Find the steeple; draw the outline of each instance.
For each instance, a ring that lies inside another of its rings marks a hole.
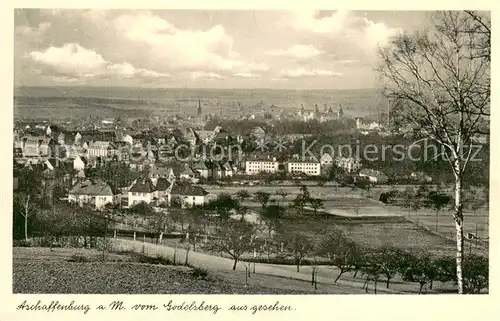
[[[303,104],[301,104],[301,114],[303,115],[305,113],[305,109]]]
[[[201,102],[202,101],[198,100],[198,106],[197,115],[200,116],[201,116],[202,112],[201,106]]]
[[[339,119],[343,117],[343,112],[342,107],[339,103],[339,107],[338,114],[337,114]]]
[[[315,104],[315,113],[318,114],[319,114],[319,109],[317,104]]]

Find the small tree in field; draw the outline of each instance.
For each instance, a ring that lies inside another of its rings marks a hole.
[[[24,219],[24,236],[26,241],[28,241],[28,222],[37,212],[37,199],[35,195],[31,195],[26,193],[19,193],[15,196],[14,203],[14,208],[18,208],[20,213]]]
[[[237,197],[240,201],[242,203],[251,197],[250,193],[246,190],[239,190],[236,194]]]
[[[466,293],[479,294],[483,289],[488,288],[489,282],[489,267],[488,258],[473,254],[465,257],[464,264],[464,289]]]
[[[431,278],[429,276],[431,270],[435,270],[432,260],[429,255],[425,253],[423,253],[416,255],[406,255],[404,268],[400,270],[403,280],[410,282],[415,282],[419,283],[419,290],[418,294],[421,294],[423,287],[427,284],[431,282]]]
[[[356,244],[350,241],[343,235],[339,232],[335,233],[332,233],[326,236],[324,240],[320,243],[319,254],[327,256],[332,264],[339,269],[339,273],[334,282],[335,284],[343,274],[352,270],[356,269],[356,266],[359,266],[362,258],[360,251]]]
[[[430,191],[427,198],[426,206],[436,211],[436,218],[435,229],[436,233],[438,232],[439,222],[439,212],[448,206],[451,202],[451,197],[445,194],[442,194],[436,191]]]
[[[278,205],[269,205],[262,210],[260,215],[267,227],[269,232],[269,237],[271,237],[273,231],[275,231],[279,228],[280,219],[284,216],[285,210],[284,208]]]
[[[199,240],[198,239],[199,235],[203,232],[203,226],[205,219],[205,214],[203,206],[193,206],[185,210],[188,222],[188,230],[189,236],[188,241],[193,247],[193,251],[196,251],[196,246]]]
[[[410,213],[411,211],[416,212],[422,207],[422,203],[419,197],[414,193],[413,189],[409,188],[403,192],[403,201],[402,206],[408,210],[408,217],[410,217]]]
[[[207,205],[207,210],[211,210],[216,212],[221,220],[226,220],[229,218],[231,211],[236,210],[240,206],[239,202],[231,197],[231,195],[224,193],[220,193],[216,199],[212,201]]]
[[[45,205],[43,187],[46,184],[42,184],[43,179],[40,172],[33,170],[23,169],[20,171],[18,188],[14,195],[14,211],[17,211],[24,219],[24,236],[26,241],[28,241],[28,222],[36,215],[37,211]]]
[[[300,272],[300,268],[302,261],[307,254],[311,252],[313,245],[312,241],[307,234],[295,231],[291,231],[284,235],[283,242],[284,240],[286,250],[291,254],[295,262],[297,272]]]
[[[453,281],[456,285],[456,264],[454,258],[450,257],[443,257],[434,259],[433,264],[436,270],[436,275],[435,280],[442,282],[449,282]]]
[[[411,126],[422,139],[427,139],[438,144],[443,150],[442,156],[449,164],[454,177],[454,211],[453,215],[456,233],[456,266],[458,293],[463,294],[464,219],[463,214],[464,201],[463,197],[464,179],[474,154],[474,136],[489,134],[491,79],[490,61],[491,57],[491,21],[490,14],[470,11],[439,11],[432,14],[429,28],[411,35],[405,34],[394,39],[389,46],[380,50],[380,62],[379,71],[384,94],[393,101],[391,113],[392,122],[396,127]]]
[[[207,246],[208,249],[214,252],[222,252],[231,256],[234,259],[233,270],[235,270],[238,262],[242,254],[252,251],[254,246],[252,242],[255,233],[255,229],[253,225],[245,221],[239,221],[229,220],[224,222],[221,227],[217,229],[216,236],[216,240],[210,242]]]
[[[377,294],[377,285],[381,275],[382,271],[377,258],[374,254],[368,253],[362,257],[363,263],[360,269],[361,273],[365,276],[365,282],[363,286],[366,292],[368,292],[369,281],[373,281],[374,287],[374,293]]]
[[[265,208],[267,205],[269,203],[271,194],[266,192],[259,191],[254,194],[254,200],[260,204],[262,208]]]
[[[315,198],[311,198],[309,201],[309,203],[313,209],[315,215],[316,213],[317,215],[317,211],[320,209],[324,208],[324,204],[322,199]]]
[[[276,192],[276,195],[280,196],[282,200],[282,201],[284,204],[286,197],[290,194],[283,189],[282,187],[281,189]]]
[[[375,255],[374,258],[378,263],[380,267],[380,271],[382,275],[386,277],[386,288],[389,288],[390,281],[396,274],[399,270],[401,265],[401,261],[404,256],[402,255],[402,251],[396,248],[388,247],[383,247],[380,252]]]

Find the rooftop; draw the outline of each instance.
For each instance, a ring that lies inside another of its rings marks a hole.
[[[194,196],[205,196],[209,194],[208,192],[201,187],[196,185],[186,185],[174,184],[172,188],[171,193],[173,195]]]
[[[147,193],[151,193],[155,191],[156,189],[154,185],[150,179],[139,178],[133,186],[131,187],[129,191],[132,192]]]
[[[104,196],[112,196],[118,194],[110,185],[103,181],[99,180],[95,181],[86,180],[76,184],[69,192],[69,194],[83,195]]]

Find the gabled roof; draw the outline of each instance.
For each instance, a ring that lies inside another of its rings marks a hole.
[[[198,162],[197,162],[193,164],[192,168],[195,170],[207,170],[209,169],[206,163],[202,161]]]
[[[171,183],[168,179],[164,177],[159,177],[156,184],[156,190],[163,191],[167,190],[171,185]]]
[[[182,185],[173,183],[175,184],[172,187],[171,193],[172,195],[193,196],[205,196],[209,194],[209,193],[200,186],[194,185]]]
[[[154,185],[150,179],[139,178],[129,191],[130,192],[150,193],[153,193],[156,189]]]
[[[154,166],[150,169],[149,174],[151,176],[166,177],[170,175],[174,172],[173,171],[171,168],[165,167]]]
[[[89,148],[107,149],[114,149],[115,147],[113,143],[106,141],[95,141],[90,144]]]
[[[92,181],[88,180],[84,180],[76,184],[69,192],[69,194],[83,195],[100,196],[112,196],[118,194],[118,192],[108,184],[101,180]]]
[[[186,166],[180,173],[180,175],[193,175],[195,174],[193,170],[190,167]]]

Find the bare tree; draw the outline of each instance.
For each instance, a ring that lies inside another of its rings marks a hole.
[[[28,241],[28,222],[31,217],[36,214],[37,204],[36,205],[36,200],[34,196],[26,193],[17,196],[16,199],[18,204],[21,209],[20,214],[23,216],[24,220],[24,232],[25,240]]]
[[[464,175],[474,154],[474,138],[478,135],[489,133],[490,98],[490,19],[481,13],[453,11],[451,12],[436,12],[431,17],[431,27],[423,32],[407,35],[402,35],[393,40],[389,46],[380,50],[381,63],[378,69],[384,85],[384,94],[394,102],[391,113],[395,125],[410,125],[425,139],[429,139],[441,146],[444,151],[443,155],[449,163],[454,175],[454,210],[453,214],[455,225],[457,250],[456,256],[458,292],[463,294],[463,278],[462,274],[463,254],[463,202],[462,193],[464,182]]]
[[[289,194],[287,191],[282,188],[280,189],[276,192],[276,196],[277,195],[281,197],[283,203],[284,203],[286,198]]]
[[[313,209],[315,215],[316,213],[317,215],[318,210],[324,208],[324,204],[322,199],[316,198],[311,198],[309,201],[309,203]]]
[[[313,243],[310,237],[306,234],[301,232],[294,231],[290,231],[284,234],[284,239],[285,247],[289,253],[290,252],[293,257],[296,264],[296,269],[299,273],[302,261],[306,255],[312,252],[313,247]]]
[[[269,202],[270,200],[271,194],[266,192],[261,191],[257,191],[259,192],[254,193],[254,201],[260,203],[263,209],[264,208],[265,208]]]
[[[255,229],[253,225],[245,221],[227,220],[229,221],[224,222],[218,230],[216,236],[218,238],[207,245],[207,249],[216,252],[223,252],[228,254],[234,259],[233,270],[235,270],[238,262],[242,254],[253,250],[252,240],[255,233]]]

